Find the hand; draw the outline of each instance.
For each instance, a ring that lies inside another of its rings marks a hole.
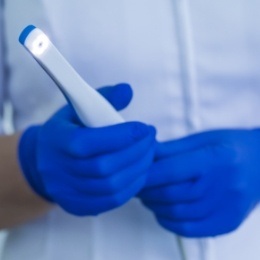
[[[60,205],[64,210],[76,215],[95,215],[120,206],[136,195],[145,184],[147,177],[147,170],[153,162],[155,142],[155,131],[153,127],[137,122],[132,122],[98,128],[90,128],[82,126],[73,110],[67,105],[56,113],[43,125],[30,127],[21,137],[19,148],[20,162],[24,175],[34,190],[43,197]],[[128,104],[132,96],[130,87],[124,83],[113,88],[106,88],[99,91],[117,108],[123,108]]]
[[[178,234],[189,237],[198,237],[213,236],[226,233],[236,229],[259,202],[260,194],[260,134],[259,130],[216,130],[193,135],[179,140],[158,144],[156,160],[150,171],[150,175],[145,188],[139,195],[145,205],[153,211],[159,223],[167,229]]]

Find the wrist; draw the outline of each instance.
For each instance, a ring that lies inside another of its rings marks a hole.
[[[18,157],[20,165],[23,175],[30,186],[36,193],[45,199],[49,201],[53,201],[51,199],[46,192],[40,175],[37,170],[37,140],[40,127],[41,126],[33,126],[26,129],[22,135],[21,135],[18,146]]]

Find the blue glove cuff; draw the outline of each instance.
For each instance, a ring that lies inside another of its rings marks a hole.
[[[38,126],[32,126],[27,129],[21,136],[18,148],[18,153],[20,165],[24,176],[27,181],[34,191],[39,195],[45,199],[49,201],[53,201],[52,200],[47,194],[45,190],[40,176],[37,172],[35,162],[37,162],[37,157],[36,159],[37,154],[36,150],[37,144],[36,146],[38,132],[40,127]]]

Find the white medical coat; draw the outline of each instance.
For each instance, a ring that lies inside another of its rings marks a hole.
[[[32,124],[46,120],[65,100],[51,81],[19,44],[17,39],[22,29],[29,24],[33,24],[45,30],[61,51],[83,77],[95,88],[120,82],[129,82],[134,90],[134,98],[131,104],[122,114],[126,120],[139,120],[157,126],[159,140],[168,140],[207,129],[245,127],[260,127],[260,117],[257,113],[260,109],[260,2],[256,0],[222,0],[216,1],[196,0],[97,0],[93,1],[33,0],[13,0],[4,2],[3,17],[4,39],[2,67],[9,72],[1,75],[0,101],[9,100],[13,107],[13,122],[16,130],[22,130]],[[260,211],[257,207],[238,230],[230,234],[210,239],[181,239],[159,226],[152,213],[145,209],[136,198],[122,207],[96,217],[79,218],[67,214],[58,208],[36,220],[10,230],[3,255],[3,260],[26,260],[30,259],[45,260],[57,259],[98,260],[132,259],[153,260],[184,260],[183,255],[190,260],[231,260],[260,260]]]

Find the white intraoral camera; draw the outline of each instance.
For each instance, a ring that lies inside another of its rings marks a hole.
[[[21,33],[19,39],[20,43],[23,45],[57,85],[65,96],[68,101],[74,108],[79,118],[85,126],[94,127],[100,127],[125,122],[119,114],[106,99],[101,96],[98,92],[87,84],[61,54],[46,35],[39,29],[32,25],[28,25]]]

